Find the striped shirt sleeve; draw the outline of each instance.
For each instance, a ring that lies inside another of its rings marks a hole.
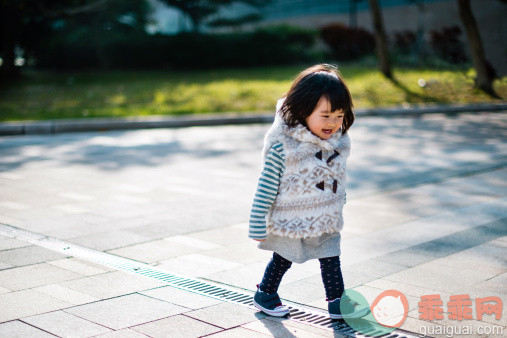
[[[251,210],[249,222],[249,237],[253,239],[257,239],[261,240],[266,238],[266,222],[265,218],[269,210],[277,195],[280,182],[280,178],[284,169],[284,163],[285,157],[282,143],[275,143],[268,152],[259,180]]]

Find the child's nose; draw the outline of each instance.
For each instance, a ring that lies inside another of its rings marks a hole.
[[[339,119],[340,118],[333,118],[329,120],[329,125],[335,126],[337,123],[338,125]]]

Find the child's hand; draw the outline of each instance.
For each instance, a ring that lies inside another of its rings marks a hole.
[[[260,242],[265,241],[265,239],[254,239],[255,241],[259,241]]]

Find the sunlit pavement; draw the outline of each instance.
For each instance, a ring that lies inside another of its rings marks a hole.
[[[261,278],[271,253],[258,250],[255,242],[247,238],[247,219],[260,168],[263,137],[270,125],[249,125],[1,137],[0,142],[0,223],[157,266],[169,272],[205,279],[252,291]],[[370,303],[384,290],[395,289],[408,296],[409,315],[400,328],[416,332],[442,326],[469,326],[476,330],[480,327],[507,326],[505,313],[499,321],[492,315],[477,316],[474,299],[495,296],[506,302],[507,266],[507,112],[411,117],[362,117],[351,129],[353,148],[349,163],[349,177],[342,246],[342,264],[346,287],[362,293]],[[115,336],[238,336],[333,336],[333,332],[286,321],[274,321],[251,310],[172,288],[152,280],[60,254],[22,241],[0,236],[0,335]],[[298,265],[294,264],[283,280],[279,292],[282,298],[325,310],[327,305],[317,260]],[[420,319],[419,305],[422,295],[440,295],[445,313],[450,296],[468,294],[472,302],[472,318],[461,321],[450,319],[447,312],[441,320]]]

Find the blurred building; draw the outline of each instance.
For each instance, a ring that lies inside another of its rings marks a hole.
[[[261,13],[262,19],[255,23],[250,23],[230,28],[218,28],[204,27],[203,31],[246,30],[265,25],[287,24],[316,29],[331,23],[339,22],[352,27],[357,27],[372,31],[372,21],[367,0],[272,0],[270,4],[260,9],[254,8],[238,3],[221,11],[211,19],[239,17],[253,13]],[[416,32],[421,29],[426,42],[431,31],[453,26],[459,26],[463,32],[461,39],[466,43],[466,34],[459,18],[457,0],[378,0],[382,8],[386,31],[388,35],[403,31],[411,31]],[[486,56],[500,76],[507,74],[507,11],[507,4],[502,0],[471,0],[472,8],[483,40]],[[154,0],[157,9],[154,13],[154,24],[151,31],[172,34],[191,29],[190,22],[183,13],[166,7]]]

